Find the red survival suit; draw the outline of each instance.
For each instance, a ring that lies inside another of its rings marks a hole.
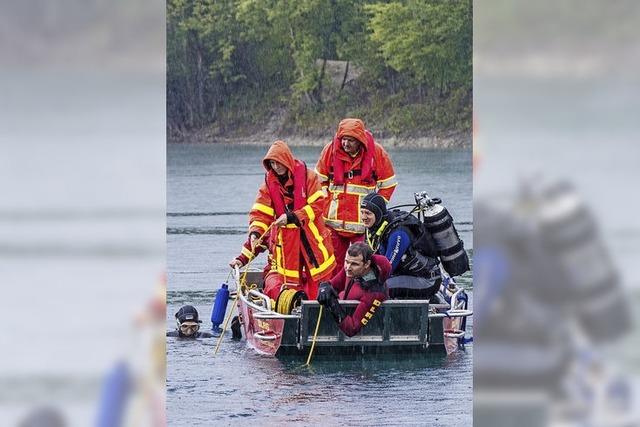
[[[346,300],[357,300],[360,302],[352,315],[344,317],[338,325],[341,330],[349,337],[353,336],[359,332],[377,312],[379,305],[388,298],[388,292],[384,283],[389,277],[391,270],[391,265],[385,256],[381,255],[373,255],[372,264],[378,268],[374,268],[378,281],[377,285],[371,286],[365,289],[359,279],[347,278],[344,268],[330,280],[332,287],[339,292],[339,299]]]
[[[365,229],[360,217],[360,205],[364,197],[371,192],[378,192],[388,203],[397,185],[394,169],[389,155],[381,145],[375,142],[371,132],[365,129],[364,121],[358,119],[348,118],[341,121],[332,142],[324,147],[315,169],[320,178],[323,187],[328,193],[329,199],[323,214],[326,225],[332,229],[332,239],[338,268],[343,268],[345,254],[350,244],[363,240]],[[362,144],[358,154],[353,157],[343,150],[341,139],[346,136],[354,138]]]
[[[262,161],[266,170],[265,183],[261,185],[249,215],[249,233],[259,236],[269,229],[269,235],[262,240],[267,243],[269,251],[268,263],[265,269],[265,280],[264,293],[275,301],[283,288],[289,288],[304,291],[309,299],[316,299],[318,283],[332,276],[335,265],[335,260],[329,232],[322,220],[322,213],[326,199],[317,176],[312,170],[308,170],[303,162],[295,159],[284,141],[275,141]],[[242,253],[236,258],[244,264],[265,249],[262,245],[255,248],[255,256],[251,249],[250,239],[243,244]],[[274,160],[284,165],[288,171],[286,177],[278,177],[269,164],[269,160]],[[283,227],[268,226],[283,213],[287,213],[287,225]]]

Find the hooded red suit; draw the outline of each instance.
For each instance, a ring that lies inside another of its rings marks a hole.
[[[330,199],[325,208],[324,217],[326,225],[332,229],[332,239],[338,267],[342,268],[346,251],[350,243],[363,240],[365,229],[360,216],[360,203],[367,194],[376,191],[389,202],[397,184],[391,159],[382,146],[374,142],[372,134],[366,129],[362,120],[349,118],[341,121],[332,143],[324,147],[316,167],[316,172],[320,177],[323,188],[327,190]],[[363,144],[357,155],[353,158],[343,150],[341,140],[343,136],[351,136]]]
[[[330,278],[335,266],[335,260],[329,232],[322,220],[322,213],[326,199],[317,176],[313,171],[307,169],[304,163],[295,159],[284,141],[276,141],[269,149],[263,161],[266,170],[265,183],[261,185],[249,215],[249,232],[260,236],[269,228],[269,234],[263,239],[269,250],[269,257],[266,272],[264,293],[275,300],[284,287],[304,291],[311,300],[317,297],[317,282]],[[241,254],[237,258],[245,265],[253,256],[249,238],[245,243]],[[278,177],[269,164],[270,160],[275,160],[286,167],[288,173],[283,177]],[[268,227],[283,214],[287,214],[287,225],[283,227]],[[256,247],[255,254],[261,252],[265,247]]]

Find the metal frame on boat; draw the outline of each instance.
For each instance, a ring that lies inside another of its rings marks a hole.
[[[315,301],[304,301],[288,315],[281,314],[273,310],[272,300],[259,290],[262,284],[262,271],[248,271],[241,273],[236,269],[235,277],[237,285],[238,310],[244,334],[250,346],[262,354],[280,356],[295,354],[307,354],[315,338],[315,354],[384,353],[452,353],[464,345],[466,324],[466,318],[473,314],[467,307],[467,298],[464,290],[457,288],[450,296],[453,306],[446,302],[433,304],[428,300],[387,300],[381,306],[376,316],[355,336],[347,337],[337,326],[330,314],[324,309],[316,335],[315,331],[321,306]],[[345,300],[340,302],[347,312],[352,313],[359,301]]]

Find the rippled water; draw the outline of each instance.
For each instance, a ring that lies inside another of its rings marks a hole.
[[[303,368],[301,359],[279,360],[258,355],[246,346],[245,341],[235,342],[226,337],[217,356],[213,356],[216,340],[184,341],[169,338],[167,342],[167,405],[169,425],[285,424],[324,425],[418,424],[456,426],[466,426],[472,423],[472,345],[464,352],[446,357],[369,358],[335,362],[326,358],[314,358],[311,368]],[[261,162],[267,147],[186,144],[168,146],[167,191],[168,293],[167,329],[175,328],[173,315],[182,304],[196,305],[204,321],[203,328],[210,328],[211,301],[220,285],[229,276],[227,262],[238,253],[246,232],[247,212],[264,177]],[[400,184],[392,200],[392,204],[410,203],[414,191],[427,190],[432,197],[439,196],[453,215],[466,248],[472,249],[471,151],[423,150],[390,150]],[[294,154],[313,168],[322,147],[294,147]],[[470,290],[471,280],[468,274],[459,281]]]

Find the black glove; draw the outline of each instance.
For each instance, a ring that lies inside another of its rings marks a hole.
[[[335,290],[330,283],[325,281],[320,283],[319,288],[317,299],[318,303],[324,305],[328,305],[331,300],[337,300],[337,294]]]
[[[294,224],[298,226],[302,225],[300,223],[300,222],[297,217],[293,212],[288,212],[286,213],[287,217],[287,224]]]
[[[332,298],[328,304],[328,308],[332,316],[336,322],[336,323],[340,324],[345,317],[346,317],[346,313],[345,311],[340,305],[337,298]]]

